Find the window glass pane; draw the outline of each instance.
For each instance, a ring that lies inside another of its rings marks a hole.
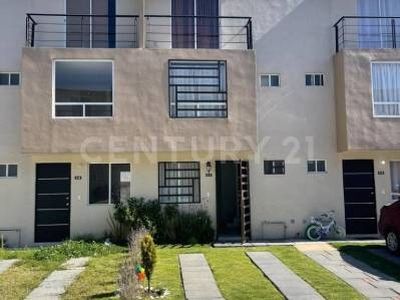
[[[8,177],[17,177],[18,173],[17,175],[17,169],[18,169],[17,165],[13,164],[9,164],[11,165],[8,165]]]
[[[390,162],[391,183],[392,195],[392,199],[395,200],[400,200],[400,162]]]
[[[373,91],[374,113],[375,116],[400,116],[399,106],[400,100],[400,89],[398,88],[400,85],[400,64],[394,63],[372,63],[372,85]]]
[[[86,115],[84,115],[89,117],[92,116],[112,117],[112,106],[110,105],[86,105]]]
[[[321,85],[321,80],[319,79],[321,79],[320,75],[315,75],[315,85],[317,86]]]
[[[312,75],[307,74],[305,77],[306,86],[311,86],[312,84]]]
[[[91,204],[105,204],[109,203],[109,164],[91,164],[89,167],[89,191],[90,189],[89,202]]]
[[[261,86],[264,87],[268,87],[270,86],[269,79],[269,75],[261,75]]]
[[[82,117],[83,115],[83,106],[81,105],[56,105],[55,108],[55,115],[58,117]]]
[[[3,164],[1,165],[0,166],[0,177],[6,177],[7,174],[6,173],[7,166]]]
[[[55,102],[58,103],[62,102],[85,103],[110,103],[113,101],[112,96],[112,62],[88,61],[56,61],[55,88]],[[104,114],[104,109],[99,111],[95,108],[89,107],[90,116],[96,116],[96,112],[103,116]],[[107,117],[110,112],[107,107]]]
[[[312,160],[311,160],[307,162],[307,171],[310,172],[316,172],[316,162]]]
[[[272,75],[270,76],[271,80],[271,86],[276,87],[278,87],[280,84],[279,76],[277,75]]]
[[[129,198],[130,196],[131,175],[130,168],[130,164],[111,164],[111,199],[112,203],[116,203]]]
[[[7,73],[0,73],[0,85],[9,85],[9,74]]]
[[[324,161],[317,161],[317,171],[320,172],[326,172],[326,162]]]
[[[20,83],[20,75],[17,73],[13,73],[11,74],[10,75],[10,85],[19,85]]]

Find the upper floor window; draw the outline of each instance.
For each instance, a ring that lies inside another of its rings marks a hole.
[[[172,20],[172,48],[219,48],[219,21],[218,17],[219,13],[219,0],[171,0],[172,6],[171,10],[173,15]],[[196,16],[207,16],[207,18],[199,18]]]
[[[354,34],[352,39],[349,34],[350,40],[354,40],[354,35],[357,35],[358,30],[359,46],[361,48],[393,48],[393,39],[396,38],[396,28],[392,33],[392,19],[386,17],[395,17],[400,15],[400,1],[396,0],[358,0],[358,15],[365,18],[358,19],[359,25],[354,27],[355,23],[350,25],[356,30],[350,33]],[[346,29],[351,31],[351,26]],[[378,17],[384,17],[382,18],[376,18]]]
[[[222,61],[177,60],[169,60],[169,80],[170,116],[173,118],[223,118],[227,117],[227,85],[226,62]]]
[[[373,108],[373,113],[374,117],[400,117],[400,62],[374,62],[371,67],[372,77]]]
[[[262,74],[260,77],[261,88],[262,87],[278,87],[281,85],[281,81],[280,76],[279,74]]]
[[[18,86],[20,83],[20,74],[16,72],[0,72],[0,86]]]
[[[57,60],[54,63],[53,85],[54,109],[53,113],[54,117],[75,117],[79,118],[88,117],[112,117],[113,113],[113,61],[75,60]]]
[[[309,73],[305,75],[305,85],[308,86],[324,86],[324,75],[322,74],[313,73]]]

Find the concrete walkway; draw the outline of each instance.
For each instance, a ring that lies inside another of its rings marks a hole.
[[[54,271],[35,289],[27,296],[26,300],[53,300],[60,299],[60,296],[66,292],[66,288],[71,285],[80,273],[84,271],[86,265],[89,259],[90,258],[74,258],[76,259],[71,259],[66,262],[62,266],[65,270],[60,270]]]
[[[400,268],[400,256],[397,256],[390,253],[389,252],[388,250],[384,248],[380,249],[376,248],[377,249],[369,249],[368,251],[389,261],[392,263],[398,264]]]
[[[0,260],[0,274],[6,271],[7,270],[13,265],[20,260],[16,259],[9,259],[7,260]]]
[[[348,255],[341,253],[330,245],[326,244],[320,248],[318,245],[298,245],[296,248],[340,278],[369,299],[400,299],[400,284],[390,277],[364,263],[357,260]]]
[[[298,276],[272,254],[268,252],[246,252],[246,253],[252,261],[279,290],[284,295],[286,299],[325,299],[307,283]]]
[[[181,271],[185,293],[186,299],[190,300],[195,299],[210,300],[223,299],[223,298],[217,286],[212,273],[206,260],[203,254],[180,254],[179,257]]]

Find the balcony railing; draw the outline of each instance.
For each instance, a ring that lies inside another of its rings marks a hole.
[[[50,14],[27,14],[26,19],[26,47],[50,47],[67,48],[71,47],[78,48],[134,48],[138,47],[138,35],[137,31],[138,25],[138,15],[118,15],[114,16],[104,15],[88,15]]]
[[[374,49],[395,48],[400,47],[400,17],[384,17],[350,16],[344,16],[334,24],[336,40],[336,53],[344,49]]]
[[[212,49],[253,49],[252,30],[252,20],[250,17],[222,16],[215,17],[205,16],[182,16],[160,15],[145,15],[146,39],[146,48],[186,48],[195,49],[199,48]]]

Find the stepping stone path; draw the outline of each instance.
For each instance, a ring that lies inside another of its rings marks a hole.
[[[325,299],[307,283],[298,276],[272,254],[268,252],[246,252],[246,253],[252,261],[278,289],[285,297],[287,299]]]
[[[296,248],[347,283],[366,297],[370,299],[400,299],[400,283],[396,282],[394,279],[362,262],[359,261],[350,256],[340,252],[328,244],[322,245],[307,245],[296,245]]]
[[[0,260],[0,274],[6,271],[7,270],[13,265],[20,260],[16,259],[10,259],[8,260]]]
[[[86,265],[89,259],[90,258],[75,258],[69,260],[61,266],[65,269],[63,270],[58,270],[54,271],[35,289],[29,294],[26,300],[37,300],[41,299],[52,300],[60,299],[60,296],[65,293],[67,287],[72,284],[79,274],[84,271]]]
[[[217,286],[211,270],[203,254],[183,254],[178,256],[179,258],[181,271],[185,293],[186,299],[190,300],[195,299],[209,300],[224,299],[221,294]]]
[[[368,251],[389,261],[396,264],[400,265],[400,256],[397,256],[390,253],[389,252],[387,249],[383,248],[381,249],[368,249]]]

